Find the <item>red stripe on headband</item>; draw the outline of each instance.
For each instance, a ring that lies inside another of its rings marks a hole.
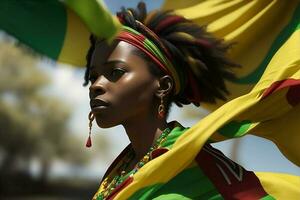
[[[164,64],[161,63],[157,57],[150,52],[145,48],[144,43],[145,37],[142,35],[137,35],[124,31],[122,31],[117,37],[116,39],[127,42],[128,43],[136,47],[142,51],[153,60],[153,62],[157,64],[164,72],[170,75],[172,75],[171,74]]]
[[[163,20],[156,26],[154,30],[156,31],[154,32],[159,32],[164,28],[168,26],[170,26],[174,24],[179,22],[186,21],[186,19],[180,16],[169,16],[169,17]]]

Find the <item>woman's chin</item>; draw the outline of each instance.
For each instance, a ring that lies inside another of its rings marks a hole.
[[[102,128],[110,128],[118,125],[118,124],[111,122],[113,121],[110,121],[106,120],[108,121],[101,119],[101,120],[96,118],[96,122],[99,127]]]

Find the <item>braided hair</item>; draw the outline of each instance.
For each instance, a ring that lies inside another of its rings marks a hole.
[[[182,72],[189,71],[192,75],[194,80],[193,84],[189,84],[185,85],[184,91],[179,94],[171,96],[168,101],[168,108],[170,102],[174,102],[180,107],[192,103],[199,107],[200,102],[192,101],[188,98],[189,92],[189,88],[196,87],[201,95],[201,102],[204,102],[215,103],[217,99],[226,100],[226,95],[229,94],[225,84],[225,80],[233,80],[236,78],[231,70],[234,67],[240,66],[226,58],[226,52],[233,44],[226,44],[220,39],[214,37],[206,31],[204,26],[199,26],[191,21],[181,16],[175,14],[171,11],[165,11],[157,10],[147,14],[145,3],[139,2],[136,9],[130,8],[126,9],[124,8],[116,14],[121,23],[141,33],[147,38],[151,40],[161,49],[170,56],[173,64]],[[91,46],[86,57],[87,61],[87,68],[85,74],[85,81],[84,85],[88,85],[89,75],[89,71],[92,54],[95,48],[96,38],[92,35],[90,38]],[[161,70],[142,52],[138,50],[138,54],[145,59],[150,67],[150,72],[158,76],[163,75]]]

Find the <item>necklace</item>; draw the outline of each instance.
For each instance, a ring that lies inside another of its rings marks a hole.
[[[130,150],[126,156],[123,160],[123,162],[117,170],[117,176],[116,174],[110,183],[108,183],[108,177],[105,178],[101,184],[102,186],[103,184],[103,191],[97,195],[97,200],[100,196],[101,198],[99,199],[104,199],[110,195],[114,189],[130,176],[132,176],[142,167],[148,162],[151,160],[151,152],[155,150],[162,145],[162,144],[166,139],[166,138],[171,131],[171,129],[170,128],[166,128],[155,142],[150,148],[146,155],[134,166],[133,170],[132,170],[126,174],[126,169],[129,165],[130,161],[134,158],[134,152],[132,148]]]

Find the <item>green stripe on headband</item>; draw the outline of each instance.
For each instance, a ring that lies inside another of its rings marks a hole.
[[[160,61],[171,74],[170,74],[174,80],[175,84],[175,94],[178,94],[183,91],[180,90],[184,87],[182,87],[184,84],[184,75],[180,76],[176,69],[170,61],[160,49],[156,44],[149,39],[144,36],[146,38],[142,41],[141,42],[147,51],[148,51]],[[127,26],[123,26],[123,29],[128,32],[132,34],[139,35],[143,35],[143,34]]]

